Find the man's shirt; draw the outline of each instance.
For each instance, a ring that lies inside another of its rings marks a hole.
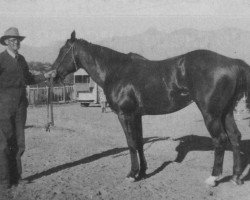
[[[14,58],[15,58],[16,54],[7,48],[6,51],[7,49],[8,54]]]

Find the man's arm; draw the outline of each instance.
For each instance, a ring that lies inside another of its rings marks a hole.
[[[55,75],[55,71],[53,70],[43,74],[35,75],[30,72],[29,69],[28,65],[25,59],[24,58],[23,56],[21,61],[23,70],[24,70],[25,82],[27,85],[31,85],[40,83],[51,77],[54,77]]]
[[[36,75],[32,74],[29,70],[26,76],[26,84],[29,85],[37,84],[42,82],[46,80],[45,76],[43,75],[45,74],[42,74]]]

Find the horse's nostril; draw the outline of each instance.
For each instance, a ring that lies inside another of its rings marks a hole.
[[[59,83],[61,78],[58,73],[57,75],[56,73],[56,75],[53,79],[53,80],[55,83]]]

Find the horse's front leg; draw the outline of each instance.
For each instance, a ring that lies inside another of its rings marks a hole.
[[[137,137],[136,140],[137,151],[138,151],[140,162],[140,168],[138,176],[138,179],[144,178],[146,176],[147,164],[144,153],[143,146],[144,145],[143,138],[142,121],[142,116],[140,115],[135,115],[135,129]]]
[[[205,181],[208,185],[213,187],[216,186],[216,183],[220,178],[222,174],[223,168],[223,162],[225,150],[226,143],[222,137],[220,136],[218,137],[212,138],[215,147],[214,156],[214,163],[212,173],[210,177]]]
[[[134,181],[137,175],[141,176],[145,174],[146,168],[146,163],[143,151],[142,131],[141,124],[141,116],[140,116],[133,114],[118,114],[118,118],[120,122],[125,133],[129,150],[131,159],[131,169],[127,176],[127,178],[131,179],[131,181]],[[140,168],[137,155],[137,150],[139,153],[141,165],[141,168]]]

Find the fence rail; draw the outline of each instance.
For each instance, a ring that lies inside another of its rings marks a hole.
[[[46,104],[47,100],[48,91],[48,87],[29,87],[28,85],[27,90],[27,96],[29,103],[29,105],[37,105]],[[74,99],[74,90],[73,86],[61,86],[59,87],[53,87],[53,92],[52,101],[56,103],[61,103],[71,101],[75,100]]]

